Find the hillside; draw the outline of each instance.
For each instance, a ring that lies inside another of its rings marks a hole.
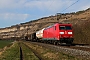
[[[41,18],[33,21],[28,21],[30,22],[23,23],[9,27],[3,28],[0,29],[0,35],[1,37],[0,38],[6,38],[21,37],[26,36],[28,33],[28,35],[41,29],[53,24],[59,21],[61,24],[61,22],[64,23],[69,23],[73,24],[74,36],[74,40],[75,38],[74,43],[89,43],[90,45],[90,39],[89,41],[90,37],[90,31],[89,33],[90,29],[90,26],[89,28],[90,24],[90,19],[89,21],[90,17],[90,8],[89,8],[86,10],[76,12],[61,14],[63,13],[58,13],[57,15],[46,17]]]

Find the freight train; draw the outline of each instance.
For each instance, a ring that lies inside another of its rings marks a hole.
[[[46,28],[42,28],[44,29],[38,31],[34,33],[33,33],[27,37],[26,36],[27,39],[26,40],[34,41],[43,42],[56,44],[63,43],[71,44],[73,42],[74,38],[73,37],[73,33],[72,24],[67,24],[57,23],[53,25]]]

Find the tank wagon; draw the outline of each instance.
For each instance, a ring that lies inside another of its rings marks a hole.
[[[38,31],[35,33],[34,34],[34,35],[32,33],[31,36],[33,35],[34,36],[36,37],[32,39],[31,37],[32,40],[33,42],[33,40],[36,41],[46,42],[56,44],[62,43],[66,43],[71,44],[73,42],[74,38],[73,37],[73,33],[72,24],[67,24],[57,23],[53,25],[46,28],[42,28],[44,29]],[[35,35],[35,34],[36,34],[37,35]]]

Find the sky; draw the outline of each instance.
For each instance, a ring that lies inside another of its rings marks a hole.
[[[75,12],[88,9],[89,7],[90,9],[90,0],[79,0],[77,1],[79,2],[75,3],[77,0],[0,0],[0,28],[10,27],[10,26],[22,23],[29,22],[29,21],[38,19],[43,17],[47,17],[53,15],[55,15],[57,13],[66,13]]]

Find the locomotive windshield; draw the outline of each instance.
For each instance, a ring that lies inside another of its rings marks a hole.
[[[62,30],[72,30],[71,26],[60,26],[59,29]]]

